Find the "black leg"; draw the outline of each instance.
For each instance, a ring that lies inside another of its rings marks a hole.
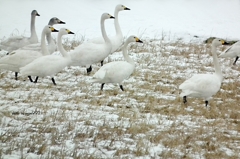
[[[237,56],[233,64],[234,65],[235,65],[239,57]]]
[[[35,79],[34,83],[37,83],[38,79],[38,75]]]
[[[28,77],[31,83],[32,82],[34,81],[32,79],[31,76],[28,76]]]
[[[183,96],[183,102],[184,104],[187,103],[187,96]]]
[[[92,67],[91,64],[89,68],[87,68],[87,74],[90,74],[91,70],[92,72]]]
[[[120,85],[120,89],[123,91],[124,91],[123,87],[124,86]]]
[[[18,80],[18,72],[15,72],[15,80]]]
[[[52,81],[55,86],[56,84],[54,78],[52,76]]]
[[[104,63],[103,59],[101,62],[101,66],[103,66],[103,61]]]
[[[207,99],[205,102],[207,108],[208,103]]]
[[[101,85],[101,89],[102,91],[105,83],[102,83]]]

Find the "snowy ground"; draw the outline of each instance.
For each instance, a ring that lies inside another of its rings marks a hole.
[[[136,69],[133,75],[123,83],[125,91],[121,91],[118,85],[106,84],[103,91],[100,91],[100,84],[93,84],[89,82],[93,73],[99,69],[99,64],[93,65],[93,72],[88,76],[84,67],[67,67],[55,77],[57,86],[53,85],[50,78],[40,78],[37,84],[30,83],[27,79],[20,77],[18,81],[14,81],[14,73],[9,71],[1,71],[0,78],[0,158],[6,159],[11,158],[64,158],[68,159],[77,158],[193,158],[240,158],[240,109],[239,105],[240,97],[239,61],[236,66],[232,66],[233,59],[219,59],[224,75],[224,80],[220,91],[213,97],[208,108],[204,107],[204,101],[200,99],[189,99],[187,104],[183,105],[178,87],[184,80],[196,73],[210,73],[214,71],[210,51],[210,46],[202,43],[203,39],[208,36],[215,36],[232,39],[238,39],[239,13],[239,1],[213,0],[211,4],[205,0],[201,2],[184,0],[176,1],[152,1],[105,1],[89,1],[76,5],[76,1],[67,2],[55,0],[48,2],[54,11],[58,11],[56,16],[68,23],[66,27],[77,33],[77,37],[81,34],[89,38],[98,35],[98,22],[93,25],[94,14],[100,15],[104,9],[112,11],[115,5],[121,3],[133,10],[121,13],[121,17],[126,18],[126,22],[121,18],[121,24],[125,36],[133,34],[140,36],[145,44],[131,45],[129,49],[130,55],[136,62]],[[15,11],[19,11],[19,16],[26,11],[26,16],[34,5],[41,15],[37,22],[41,27],[40,19],[45,14],[40,12],[41,8],[48,6],[41,4],[45,2],[25,0],[21,3],[17,1],[11,1],[17,4],[12,6],[8,1],[0,0],[0,15],[10,13],[15,16],[15,12],[7,12],[6,7],[11,7]],[[16,27],[21,32],[28,29],[21,21],[24,17],[18,17],[14,23],[12,18],[2,18],[6,23],[1,23],[0,28],[1,37],[10,35]],[[122,60],[122,52],[116,52],[104,61]],[[230,13],[236,12],[236,16],[222,16]],[[19,5],[25,6],[27,10],[21,11]],[[227,47],[219,47],[218,52],[222,51]],[[97,12],[91,10],[86,6],[92,6]],[[195,11],[190,16],[186,11]],[[81,19],[90,21],[81,24]],[[84,34],[78,27],[83,26]],[[6,25],[8,21],[15,25]],[[79,13],[74,10],[90,13]],[[141,15],[146,18],[137,19]],[[108,23],[110,31],[112,23]],[[199,34],[200,38],[192,37]],[[161,17],[157,20],[155,14]],[[76,21],[79,26],[74,26]],[[58,10],[64,8],[64,12]],[[41,28],[37,34],[40,35]],[[212,18],[206,19],[209,15]]]

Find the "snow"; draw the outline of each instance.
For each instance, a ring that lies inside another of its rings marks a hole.
[[[144,0],[111,0],[113,1],[103,0],[99,1],[93,0],[86,1],[82,0],[72,0],[68,3],[62,0],[41,1],[37,0],[33,1],[29,0],[24,0],[20,1],[16,0],[4,1],[6,0],[0,0],[0,15],[5,15],[1,17],[0,32],[1,38],[6,37],[6,38],[13,33],[28,36],[30,33],[30,14],[33,9],[36,9],[39,13],[41,17],[36,17],[36,26],[38,37],[40,38],[42,28],[48,23],[49,19],[55,16],[66,22],[66,25],[56,25],[55,28],[66,27],[75,32],[77,37],[83,36],[87,39],[100,36],[100,17],[103,12],[107,12],[113,15],[116,4],[123,4],[131,9],[130,11],[123,11],[119,13],[120,23],[123,32],[125,36],[134,35],[142,37],[158,38],[163,37],[173,39],[183,38],[189,40],[194,40],[194,36],[206,37],[213,36],[231,39],[239,39],[240,13],[240,0],[200,0]],[[111,35],[113,35],[115,31],[113,25],[113,21],[107,19],[106,24],[107,32]]]
[[[36,30],[39,38],[44,26],[48,23],[49,19],[55,16],[68,24],[54,26],[57,30],[64,26],[77,34],[73,36],[66,36],[70,41],[83,38],[85,40],[100,36],[99,18],[104,11],[113,14],[116,4],[123,4],[131,9],[130,11],[123,11],[119,13],[120,23],[124,36],[135,35],[145,42],[139,45],[135,44],[129,49],[130,55],[136,62],[136,70],[130,78],[124,81],[124,87],[126,91],[122,92],[117,84],[105,84],[103,92],[99,91],[101,84],[91,84],[89,81],[93,75],[86,75],[85,67],[67,67],[55,77],[57,87],[52,84],[50,77],[40,78],[38,84],[30,83],[26,78],[15,81],[12,72],[1,70],[0,83],[0,158],[61,158],[149,158],[213,158],[210,154],[219,154],[226,158],[239,157],[240,150],[239,143],[239,108],[233,107],[239,99],[239,66],[233,67],[231,59],[220,59],[221,66],[225,77],[221,90],[210,102],[209,108],[204,108],[204,101],[195,99],[189,100],[189,105],[183,105],[179,95],[178,84],[195,73],[213,72],[212,61],[207,45],[202,44],[202,41],[211,36],[229,39],[239,39],[240,13],[240,0],[234,0],[105,0],[73,0],[69,1],[59,0],[0,0],[0,13],[1,17],[0,30],[0,40],[8,37],[13,34],[29,36],[30,12],[35,8],[41,16],[36,18]],[[105,62],[122,60],[122,52],[117,52],[109,56]],[[113,35],[115,31],[111,20],[106,20],[106,29],[108,34]],[[97,64],[93,66],[94,72],[101,67]],[[225,48],[221,48],[217,51],[220,52]],[[59,51],[53,54],[59,55]],[[1,56],[6,55],[3,51]]]

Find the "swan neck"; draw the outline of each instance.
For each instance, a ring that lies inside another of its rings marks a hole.
[[[105,20],[101,18],[100,25],[101,23],[101,29],[102,35],[104,39],[104,40],[106,43],[110,43],[110,41],[106,33],[104,22]]]
[[[49,55],[49,52],[46,45],[46,41],[45,38],[46,34],[43,30],[41,37],[41,50],[43,55]]]
[[[119,24],[119,20],[118,15],[119,11],[117,10],[115,10],[114,15],[115,18],[114,23],[115,27],[116,35],[121,35],[122,37],[122,32]]]
[[[31,32],[31,37],[30,38],[34,40],[35,40],[35,37],[37,40],[37,36],[35,26],[35,17],[37,16],[32,15],[31,18],[30,28]]]
[[[50,33],[46,35],[46,36],[48,42],[48,44],[52,44],[53,42],[53,40],[51,34]]]
[[[132,64],[134,64],[134,61],[130,58],[128,54],[127,47],[129,43],[129,42],[126,41],[123,48],[123,53],[124,59],[128,62]]]
[[[211,50],[213,58],[214,68],[215,68],[215,72],[221,79],[221,81],[223,77],[221,69],[217,55],[216,50],[216,46],[212,46]]]
[[[58,38],[57,43],[58,49],[62,55],[64,57],[68,57],[68,53],[66,51],[63,47],[62,42],[62,36],[64,36],[60,33],[58,33],[58,35],[57,40]]]

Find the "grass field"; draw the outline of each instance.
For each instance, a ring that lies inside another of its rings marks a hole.
[[[1,71],[0,80],[0,158],[40,158],[44,159],[53,158],[59,159],[84,158],[184,158],[204,159],[223,158],[240,159],[240,80],[239,76],[240,68],[240,62],[232,67],[233,59],[220,59],[224,79],[221,89],[209,102],[209,107],[205,107],[204,99],[189,98],[188,104],[183,104],[178,87],[183,81],[197,73],[210,73],[214,72],[210,48],[210,44],[196,43],[185,43],[181,41],[168,42],[164,39],[142,39],[145,44],[134,44],[129,47],[130,56],[136,60],[136,69],[132,76],[122,84],[125,90],[121,91],[118,85],[106,84],[102,92],[100,89],[100,84],[88,82],[99,68],[100,64],[93,65],[93,72],[88,76],[84,67],[68,67],[55,76],[56,86],[52,84],[50,77],[40,78],[38,84],[30,83],[27,78],[19,77],[18,81],[14,81],[14,73],[9,71]],[[123,60],[121,51],[109,56],[105,61]],[[65,48],[71,48],[77,44],[67,41],[66,43],[73,45]],[[218,48],[219,53],[224,50],[227,46]]]

